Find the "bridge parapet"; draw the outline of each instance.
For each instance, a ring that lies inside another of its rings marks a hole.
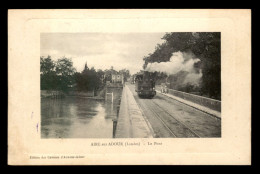
[[[221,112],[221,101],[208,98],[196,95],[183,92],[171,89],[168,89],[168,93],[175,96],[185,100],[190,101],[205,107],[212,109],[216,111]],[[160,86],[156,86],[156,90],[160,91]]]
[[[123,90],[122,96],[121,100],[119,113],[116,130],[115,137],[116,138],[148,138],[153,137],[153,132],[151,127],[149,126],[144,117],[141,110],[136,102],[132,93],[126,84]]]

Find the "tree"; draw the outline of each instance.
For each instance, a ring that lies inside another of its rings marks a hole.
[[[123,69],[118,71],[120,72],[118,73],[123,74],[124,80],[125,81],[127,81],[127,77],[128,79],[131,75],[130,76],[130,71],[127,69]]]
[[[57,60],[56,67],[56,73],[58,77],[59,87],[59,89],[63,91],[67,91],[70,85],[71,85],[75,82],[73,76],[73,75],[75,72],[76,71],[74,67],[73,66],[73,62],[69,59],[64,57],[62,58]]]
[[[47,58],[41,57],[40,58],[40,68],[41,74],[46,74],[51,72],[54,71],[55,65],[53,61],[52,62],[50,55],[49,57],[49,54]]]
[[[74,69],[73,64],[71,60],[72,59],[69,59],[64,57],[60,59],[59,58],[56,64],[56,71],[58,75],[66,76],[70,76],[74,74],[75,72],[75,67]]]
[[[92,69],[85,68],[81,73],[75,73],[74,77],[75,77],[76,82],[77,86],[77,89],[81,91],[90,91],[94,90],[95,92],[99,90],[103,85],[104,75],[105,73],[101,70],[96,71],[94,67],[90,68]]]
[[[75,73],[75,69],[71,60],[66,58],[65,57],[60,59],[56,62],[53,61],[49,55],[47,58],[41,57],[40,59],[41,79],[41,89],[44,90],[61,90],[65,92],[68,90],[69,86],[73,84],[74,82],[73,74]]]
[[[221,71],[221,61],[220,32],[199,32],[195,33],[189,32],[180,32],[178,33],[166,33],[162,38],[165,42],[156,46],[154,52],[143,58],[144,62],[143,68],[145,69],[148,63],[159,62],[165,62],[169,61],[173,53],[178,51],[185,52],[191,52],[202,61],[193,65],[201,68],[203,76],[202,75],[201,92],[202,94],[212,98],[221,99],[221,79],[220,75]]]
[[[58,84],[57,80],[58,80],[56,75],[55,68],[55,63],[52,61],[50,56],[46,57],[48,58],[40,57],[40,61],[41,81],[41,90],[46,90],[57,89]]]

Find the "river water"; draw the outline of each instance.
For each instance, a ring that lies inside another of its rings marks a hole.
[[[112,120],[116,115],[116,106],[111,103],[106,103],[105,101],[75,97],[64,97],[66,98],[59,99],[41,98],[41,138],[112,138],[113,126]]]

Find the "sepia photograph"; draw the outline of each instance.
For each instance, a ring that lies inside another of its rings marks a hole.
[[[14,9],[8,11],[8,165],[251,165],[251,9],[107,9]]]
[[[221,32],[167,32],[163,33],[40,33],[40,48],[41,112],[41,138],[198,138],[221,137],[221,36]]]

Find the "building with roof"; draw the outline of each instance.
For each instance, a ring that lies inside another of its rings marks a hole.
[[[112,83],[123,83],[124,79],[124,78],[123,74],[121,74],[117,72],[116,73],[112,73],[111,75]]]

